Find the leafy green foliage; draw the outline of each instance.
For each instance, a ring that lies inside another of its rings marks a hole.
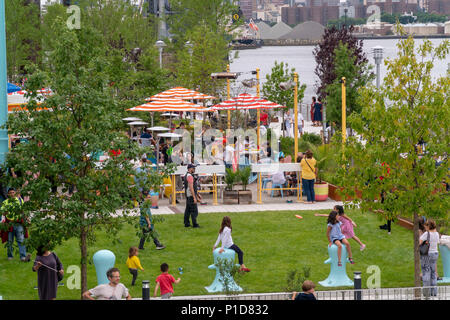
[[[266,82],[264,82],[262,89],[263,96],[268,100],[275,102],[290,109],[294,108],[294,90],[281,90],[279,86],[281,82],[285,82],[293,80],[293,73],[295,72],[295,68],[290,69],[287,63],[274,61],[276,62],[272,68],[271,73],[266,75]],[[306,85],[300,85],[300,81],[298,84],[298,102],[302,101],[306,87]],[[287,108],[282,108],[281,110],[285,111]]]
[[[341,42],[335,50],[334,63],[334,72],[335,78],[332,83],[327,86],[325,90],[326,94],[326,106],[327,120],[340,125],[342,121],[342,88],[341,81],[342,77],[346,77],[346,95],[347,117],[354,112],[360,112],[362,108],[361,104],[358,100],[358,89],[368,85],[373,80],[374,76],[367,61],[364,61],[358,64],[357,61],[357,57],[354,53],[354,48],[349,48],[348,45]]]
[[[302,292],[302,285],[304,281],[310,278],[311,268],[310,266],[303,266],[302,271],[300,271],[297,269],[291,270],[287,273],[286,282],[286,286],[285,291],[288,292]]]
[[[246,190],[252,171],[250,166],[247,166],[247,167],[239,169],[237,172],[237,176],[240,181],[242,185],[243,190],[246,191]]]
[[[25,74],[24,67],[31,62],[38,63],[40,59],[37,51],[40,45],[39,38],[40,38],[39,21],[39,6],[32,2],[25,0],[9,0],[5,2],[5,25],[6,29],[7,67],[7,72],[9,81],[14,82],[18,82]]]
[[[231,168],[226,168],[226,174],[224,179],[226,186],[226,190],[230,191],[233,190],[233,187],[237,180],[237,172],[239,171],[234,172]]]
[[[321,145],[322,143],[322,139],[319,134],[305,132],[300,138],[301,141],[306,141],[316,146]]]

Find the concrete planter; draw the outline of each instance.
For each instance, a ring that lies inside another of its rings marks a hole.
[[[239,204],[239,191],[231,190],[224,190],[223,193],[223,204]]]
[[[239,204],[251,204],[252,202],[252,191],[250,190],[240,190],[238,191],[239,197]]]

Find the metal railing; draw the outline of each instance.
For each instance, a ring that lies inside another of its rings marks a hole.
[[[436,287],[419,287],[397,288],[386,288],[372,289],[350,290],[322,291],[316,291],[316,296],[318,300],[355,300],[357,291],[361,291],[361,300],[450,300],[450,286],[440,286]],[[181,300],[267,300],[290,300],[292,296],[292,293],[283,292],[281,293],[242,294],[230,295],[214,295],[192,296],[184,296],[172,297],[172,299]],[[430,295],[432,289],[436,290],[436,295]]]

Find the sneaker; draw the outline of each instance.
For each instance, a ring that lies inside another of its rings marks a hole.
[[[184,226],[187,228],[190,227],[190,224],[188,224]]]
[[[200,228],[200,225],[196,224],[198,225],[194,225],[193,228]]]
[[[364,243],[361,247],[360,245],[360,251],[363,251],[366,247],[366,246]]]
[[[250,272],[250,269],[249,269],[245,267],[246,268],[241,268],[240,271],[245,272]]]
[[[21,258],[21,261],[26,262],[30,262],[31,258],[31,254],[26,254],[28,255],[24,258]]]
[[[9,262],[10,261],[14,259],[12,257],[8,257]]]
[[[352,258],[347,259],[349,260],[350,264],[355,264],[355,263]]]
[[[165,246],[161,244],[161,245],[156,246],[157,251],[158,250],[161,250],[167,247],[165,247]]]
[[[338,267],[342,267],[342,263],[340,262],[338,262]]]

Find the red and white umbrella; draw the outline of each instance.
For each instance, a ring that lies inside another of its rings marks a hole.
[[[286,107],[276,103],[245,93],[238,96],[231,99],[218,104],[211,107],[210,110],[240,110],[257,109],[282,108]]]
[[[145,101],[149,101],[164,100],[168,98],[171,98],[183,100],[197,100],[216,99],[215,97],[211,96],[192,90],[181,87],[174,87],[174,88],[167,90],[157,94],[145,99]]]

